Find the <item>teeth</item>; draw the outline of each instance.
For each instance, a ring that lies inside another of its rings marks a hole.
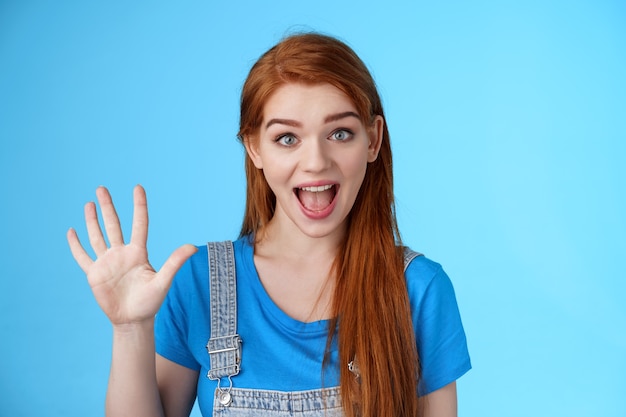
[[[300,189],[305,191],[312,192],[320,192],[325,191],[333,187],[333,185],[332,185],[328,184],[330,185],[317,186],[305,187],[301,187]]]

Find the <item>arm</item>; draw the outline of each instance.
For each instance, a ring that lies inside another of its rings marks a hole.
[[[179,417],[189,416],[195,400],[198,376],[197,372],[168,360],[155,353],[153,323],[149,323],[123,328],[114,328],[113,339],[113,355],[106,401],[106,416],[126,415],[131,416],[151,415],[156,416]]]
[[[162,407],[156,376],[154,345],[154,334],[152,321],[122,326],[113,326],[113,344],[111,366],[105,406],[107,416],[166,416]]]
[[[198,377],[199,373],[183,366],[177,364],[157,354],[156,357],[156,365],[158,386],[165,414],[167,417],[189,416],[196,397]]]
[[[413,315],[415,330],[421,369],[418,391],[423,401],[424,416],[431,417],[436,416],[457,417],[457,403],[456,382],[471,366],[465,336],[460,317],[452,283],[439,264],[434,263],[426,258],[420,257],[413,261],[407,270],[407,283],[413,309]],[[417,279],[420,275],[432,278],[428,280]]]
[[[424,417],[457,417],[457,402],[456,381],[449,384],[423,397]]]
[[[108,191],[102,186],[96,192],[103,216],[103,221],[110,246],[106,243],[98,221],[95,204],[89,202],[85,207],[85,217],[90,243],[96,255],[95,262],[85,251],[73,229],[68,230],[67,238],[70,248],[76,261],[87,276],[89,284],[98,303],[113,325],[113,351],[106,403],[106,416],[150,416],[183,415],[192,406],[182,406],[182,400],[195,396],[194,385],[190,387],[191,376],[173,366],[157,366],[154,343],[154,317],[165,297],[175,274],[181,266],[196,250],[192,245],[185,245],[175,251],[167,260],[159,272],[155,271],[148,261],[146,245],[148,224],[147,205],[143,187],[137,186],[134,191],[134,213],[130,243],[125,244],[117,215]],[[170,382],[180,377],[183,382],[179,385]]]

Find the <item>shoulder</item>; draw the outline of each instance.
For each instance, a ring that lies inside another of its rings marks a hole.
[[[405,274],[406,283],[415,327],[418,333],[435,333],[443,331],[443,327],[450,327],[451,332],[462,332],[462,326],[455,291],[451,280],[440,264],[422,255],[413,259],[406,269]],[[423,337],[432,338],[432,335]]]
[[[451,287],[452,285],[448,276],[441,265],[433,260],[422,254],[415,252],[408,248],[405,248],[405,277],[408,291],[413,303],[415,301],[420,301],[423,296],[428,292],[431,287]],[[412,253],[418,256],[407,256]]]

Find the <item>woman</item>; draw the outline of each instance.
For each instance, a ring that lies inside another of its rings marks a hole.
[[[246,150],[247,202],[240,239],[233,243],[220,243],[198,248],[186,245],[176,250],[157,273],[149,264],[146,250],[147,212],[145,193],[139,185],[134,192],[135,209],[130,243],[125,245],[111,198],[104,187],[96,191],[110,244],[108,248],[98,224],[95,203],[87,203],[85,213],[89,239],[98,259],[92,261],[71,229],[67,238],[76,261],[86,273],[96,299],[113,324],[113,356],[106,404],[107,415],[188,416],[196,396],[205,415],[250,416],[273,410],[271,415],[332,416],[456,416],[456,380],[470,368],[464,334],[450,281],[439,265],[401,246],[394,212],[391,149],[383,109],[374,81],[363,63],[349,47],[333,38],[314,33],[290,36],[264,54],[250,71],[242,92],[239,136]]]

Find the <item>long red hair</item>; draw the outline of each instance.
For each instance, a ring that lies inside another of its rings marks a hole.
[[[336,285],[333,299],[334,317],[330,324],[329,345],[337,322],[342,401],[346,417],[383,417],[415,416],[419,414],[417,387],[419,375],[418,359],[404,274],[402,252],[394,207],[392,161],[388,130],[385,123],[379,157],[368,165],[363,183],[348,219],[347,233],[335,260]],[[239,138],[243,141],[254,140],[262,122],[264,105],[275,90],[286,83],[301,82],[312,84],[329,83],[343,92],[353,101],[365,126],[371,125],[378,114],[384,118],[383,107],[374,81],[365,65],[350,47],[335,38],[314,33],[289,36],[265,53],[252,68],[242,90]],[[274,214],[276,200],[261,170],[255,167],[250,157],[246,155],[247,197],[241,235],[258,235]],[[355,359],[360,375],[358,381],[347,365]]]

